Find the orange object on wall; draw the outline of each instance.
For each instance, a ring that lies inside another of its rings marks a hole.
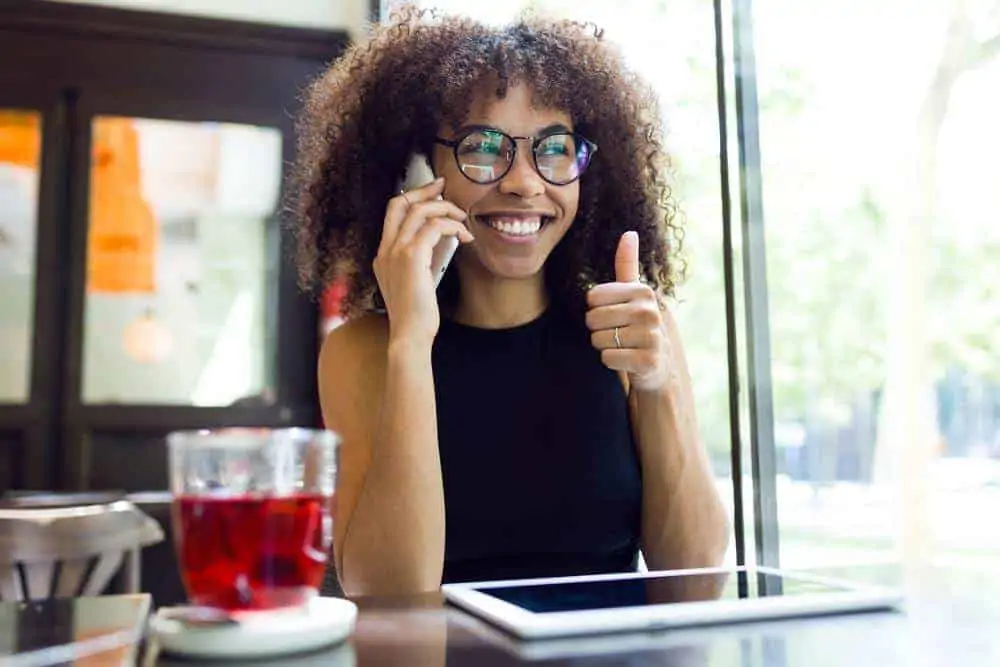
[[[151,208],[142,196],[138,133],[132,121],[124,118],[100,118],[94,123],[90,192],[90,205],[87,266],[87,292],[92,293],[149,293],[155,290],[155,266],[158,226]]]
[[[38,168],[40,156],[41,125],[39,115],[34,112],[12,111],[0,111],[0,162],[30,168]]]

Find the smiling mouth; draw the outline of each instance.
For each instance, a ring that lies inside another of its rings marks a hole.
[[[480,215],[476,216],[477,221],[506,236],[515,237],[530,237],[538,234],[545,225],[553,220],[553,216],[534,214],[524,215],[502,214],[494,215]]]

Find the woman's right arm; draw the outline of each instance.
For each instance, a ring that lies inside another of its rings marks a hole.
[[[443,491],[439,456],[431,351],[439,322],[433,280],[429,270],[431,250],[443,234],[454,234],[467,243],[472,237],[457,219],[465,214],[446,202],[431,201],[441,187],[429,186],[389,205],[382,245],[375,266],[389,318],[369,316],[334,329],[325,341],[319,363],[319,385],[324,421],[342,437],[337,484],[334,555],[341,586],[347,595],[400,594],[435,590],[440,586],[444,557],[445,528]]]
[[[337,484],[334,555],[340,584],[347,595],[418,592],[436,589],[440,585],[444,554],[444,502],[437,442],[436,411],[429,347],[398,341],[390,343],[384,320],[369,318],[336,328],[328,337],[320,356],[319,373],[320,396],[326,425],[342,437]]]

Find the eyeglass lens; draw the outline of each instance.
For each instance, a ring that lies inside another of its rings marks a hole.
[[[477,130],[465,136],[456,147],[456,155],[459,167],[468,178],[479,183],[488,183],[501,179],[509,169],[516,153],[516,142],[510,137],[500,132],[485,130]],[[544,179],[554,184],[566,184],[578,178],[590,161],[591,149],[589,144],[572,133],[557,133],[546,136],[536,143],[534,149],[535,163],[540,174]]]

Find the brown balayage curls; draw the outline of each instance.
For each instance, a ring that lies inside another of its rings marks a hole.
[[[662,296],[671,295],[683,267],[678,255],[682,236],[667,178],[669,164],[663,147],[658,103],[651,89],[625,66],[622,58],[593,24],[526,18],[500,28],[474,21],[406,7],[393,15],[389,23],[375,27],[367,43],[352,45],[307,91],[298,126],[298,155],[291,189],[300,283],[304,288],[318,293],[340,278],[349,283],[343,311],[348,318],[376,309],[381,302],[372,265],[379,245],[387,201],[397,193],[397,183],[412,152],[430,153],[440,126],[460,127],[476,95],[487,93],[502,97],[511,85],[528,84],[536,104],[569,112],[576,130],[599,145],[599,152],[581,180],[578,216],[545,265],[546,279],[553,303],[583,312],[583,285],[614,281],[614,253],[622,233],[634,229],[639,235],[643,279]],[[458,277],[449,270],[439,293],[443,307],[455,304]]]

